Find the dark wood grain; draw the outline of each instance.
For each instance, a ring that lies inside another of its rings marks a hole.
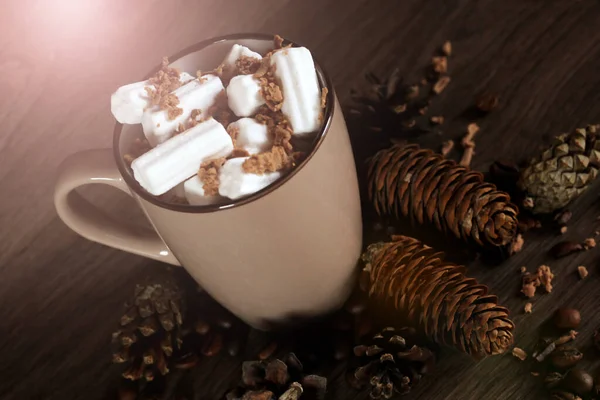
[[[162,57],[208,37],[239,31],[276,32],[310,47],[333,77],[341,101],[347,105],[349,88],[360,86],[366,70],[385,75],[398,66],[407,78],[416,78],[436,47],[449,38],[455,49],[450,64],[451,84],[431,106],[432,114],[443,114],[448,121],[443,139],[462,137],[466,123],[461,116],[472,103],[475,94],[488,89],[501,95],[501,107],[481,122],[473,168],[484,171],[497,158],[519,161],[532,155],[551,136],[589,122],[600,122],[600,7],[596,1],[536,0],[321,0],[244,0],[160,1],[154,0],[26,1],[6,0],[0,13],[0,208],[0,398],[8,400],[43,399],[113,399],[118,379],[110,365],[109,339],[122,310],[121,305],[144,276],[163,273],[167,267],[81,239],[58,219],[51,201],[56,167],[67,155],[84,149],[110,146],[113,121],[108,107],[110,93],[119,85],[139,79]],[[551,232],[527,235],[525,250],[494,269],[475,261],[469,264],[470,273],[486,284],[512,312],[516,326],[516,343],[527,350],[536,342],[540,326],[557,307],[564,305],[580,308],[584,319],[576,344],[588,349],[593,330],[600,327],[596,310],[600,304],[600,250],[595,249],[558,261],[549,260],[546,250],[562,238]],[[490,358],[478,363],[452,351],[446,351],[437,368],[407,399],[521,399],[544,398],[541,382],[530,375],[531,362],[519,362],[509,355]],[[237,358],[221,357],[206,359],[191,373],[196,399],[217,399],[235,382],[244,355]],[[518,295],[520,266],[534,268],[546,262],[558,275],[553,293],[535,297],[532,315],[521,312],[525,301]],[[574,214],[566,238],[581,241],[599,228],[595,218],[600,212],[597,185],[570,207]],[[91,200],[123,216],[145,224],[140,213],[130,213],[133,203],[121,194],[94,189],[84,191]],[[331,399],[367,399],[367,394],[355,392],[344,383],[342,366],[329,374]],[[253,332],[246,354],[252,354],[261,344],[262,336]],[[600,354],[587,350],[585,365],[599,367]],[[587,265],[591,276],[579,282],[576,266]]]

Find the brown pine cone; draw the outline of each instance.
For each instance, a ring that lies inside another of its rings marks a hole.
[[[504,353],[512,343],[514,324],[508,317],[508,309],[497,305],[497,296],[488,295],[488,287],[465,275],[466,267],[443,261],[443,253],[439,253],[413,238],[398,236],[392,242],[371,244],[363,256],[366,270],[369,274],[369,283],[368,294],[376,306],[388,307],[395,311],[388,312],[391,324],[400,323],[415,327],[433,341],[443,344],[449,344],[477,358]]]
[[[397,330],[391,326],[384,329],[364,344],[355,347],[354,352],[361,366],[356,369],[350,376],[352,385],[360,388],[370,384],[371,386],[370,397],[374,399],[390,399],[395,393],[403,395],[409,392],[414,385],[418,383],[423,375],[431,371],[435,362],[434,352],[430,348],[417,346],[414,341],[416,331],[411,328],[404,328]]]
[[[117,349],[113,354],[113,362],[125,365],[125,370],[122,374],[126,379],[151,381],[158,375],[164,375],[169,372],[168,363],[172,355],[181,345],[181,327],[183,323],[183,314],[184,304],[179,286],[172,282],[167,282],[159,284],[138,285],[135,290],[134,300],[128,307],[126,313],[120,318],[121,329],[113,334],[113,342]]]
[[[269,400],[273,399],[296,400],[302,396],[302,400],[314,399],[321,400],[325,397],[327,379],[322,377],[314,375],[304,375],[303,366],[294,353],[290,353],[284,360],[274,359],[267,361],[247,361],[242,364],[242,384],[226,394],[226,400]]]
[[[434,224],[439,231],[451,233],[455,236],[482,246],[506,246],[514,239],[517,229],[517,207],[510,203],[509,194],[497,190],[494,185],[483,181],[483,176],[480,172],[472,171],[427,149],[420,149],[418,145],[394,146],[377,153],[370,162],[368,175],[369,183],[369,196],[379,214],[393,214],[397,217],[401,215],[410,217],[413,222]]]
[[[600,140],[597,140],[599,125],[591,125],[584,129],[577,129],[569,134],[564,134],[556,138],[555,143],[538,157],[532,159],[529,165],[521,174],[518,184],[521,190],[526,192],[524,206],[531,209],[535,213],[549,213],[564,207],[586,190],[597,177],[600,166]]]

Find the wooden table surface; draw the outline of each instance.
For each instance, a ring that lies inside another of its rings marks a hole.
[[[450,39],[455,50],[450,62],[451,85],[434,102],[431,112],[443,114],[448,121],[442,139],[462,137],[466,123],[458,117],[472,104],[474,94],[491,89],[502,97],[499,109],[481,122],[473,168],[484,171],[498,157],[518,162],[534,154],[550,136],[600,119],[600,5],[593,0],[385,0],[232,0],[170,1],[148,0],[24,1],[6,0],[0,14],[0,253],[0,398],[7,400],[46,399],[113,399],[118,377],[110,362],[109,337],[136,282],[166,270],[164,265],[90,242],[70,231],[59,219],[51,202],[56,168],[65,157],[80,150],[110,146],[114,122],[109,109],[109,95],[119,85],[140,79],[160,58],[205,38],[235,32],[278,33],[308,46],[332,76],[342,103],[348,105],[350,88],[360,85],[367,70],[384,75],[398,66],[406,77],[416,77],[438,45]],[[536,341],[540,326],[556,307],[566,305],[580,308],[584,318],[576,344],[588,349],[593,331],[600,326],[596,310],[600,303],[600,249],[595,249],[558,261],[549,260],[546,249],[561,239],[555,232],[527,235],[525,250],[494,269],[475,262],[469,264],[469,272],[488,286],[510,310],[516,324],[516,344],[528,350]],[[509,355],[493,357],[476,364],[463,354],[445,352],[435,372],[424,380],[407,399],[521,399],[544,398],[542,384],[529,374],[531,363],[517,361]],[[202,360],[194,372],[195,399],[217,399],[236,382],[243,355],[235,359],[225,356]],[[532,269],[547,262],[557,274],[554,292],[534,298],[532,315],[524,315],[518,270],[523,264]],[[597,185],[570,207],[574,213],[566,238],[579,241],[593,234],[600,211]],[[109,190],[86,188],[84,195],[122,217],[143,222],[142,216],[126,196]],[[350,390],[339,372],[329,376],[332,399],[365,399],[369,396]],[[591,276],[580,282],[574,271],[578,265],[587,265]],[[599,354],[587,350],[585,364],[598,366]],[[248,355],[259,346],[250,342]]]

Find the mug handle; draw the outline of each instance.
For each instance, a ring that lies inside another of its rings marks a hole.
[[[54,203],[59,216],[67,226],[82,236],[92,241],[139,255],[177,266],[181,265],[166,245],[154,230],[118,221],[111,217],[82,197],[75,189],[81,186],[89,184],[103,184],[112,186],[132,196],[127,185],[120,174],[114,161],[111,149],[98,149],[80,152],[70,156],[60,166],[54,193]]]

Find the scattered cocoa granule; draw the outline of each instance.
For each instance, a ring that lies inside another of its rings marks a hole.
[[[270,59],[269,57],[265,57],[261,60],[261,64],[257,71],[254,73],[253,77],[257,79],[259,79],[265,76],[271,68]]]
[[[488,113],[494,110],[498,106],[499,102],[499,97],[492,93],[487,92],[480,95],[476,100],[476,105],[477,109],[483,112]]]
[[[238,148],[234,148],[234,149],[231,154],[231,158],[246,157],[250,156],[250,154],[247,150]]]
[[[450,41],[446,41],[442,46],[441,48],[442,52],[445,56],[450,57],[452,53],[452,45]]]
[[[181,123],[179,123],[175,131],[175,135],[179,134],[185,131],[186,130],[184,125]]]
[[[256,73],[262,64],[262,60],[252,57],[241,55],[235,63],[235,67],[238,73],[246,75],[247,74],[252,74]]]
[[[534,207],[535,205],[533,198],[529,197],[526,197],[523,201],[523,207],[527,209],[530,209]]]
[[[416,120],[412,119],[405,121],[403,121],[402,125],[407,128],[413,128],[416,124]]]
[[[522,235],[522,234],[519,233],[511,244],[510,247],[510,254],[514,254],[521,251],[523,247],[524,243],[524,239]]]
[[[475,123],[470,123],[467,127],[467,133],[463,138],[461,142],[462,146],[466,148],[473,147],[474,147],[475,144],[473,139],[480,129],[478,125]]]
[[[206,74],[203,74],[201,70],[197,70],[196,73],[197,78],[200,83],[203,83],[207,81]]]
[[[207,120],[210,117],[201,117],[202,113],[202,109],[193,109],[191,113],[188,123],[189,127],[193,127]]]
[[[527,356],[527,354],[523,349],[516,347],[514,347],[512,351],[512,355],[522,361],[526,360]]]
[[[554,245],[549,251],[549,252],[554,258],[558,259],[583,250],[584,248],[582,244],[569,241],[563,241]]]
[[[567,226],[562,226],[560,229],[560,233],[563,234],[565,234],[566,233],[568,229]]]
[[[585,279],[588,275],[589,273],[586,267],[584,266],[578,266],[577,268],[580,279]]]
[[[464,150],[461,160],[459,161],[459,165],[467,167],[469,167],[472,160],[473,155],[475,154],[474,147],[473,145],[473,147],[469,147]]]
[[[527,298],[531,298],[535,296],[536,290],[540,284],[540,280],[538,276],[534,274],[529,273],[525,273],[522,278],[522,286],[521,291]]]
[[[232,140],[234,148],[236,147],[237,138],[239,134],[239,128],[236,126],[228,126],[226,129]]]
[[[419,109],[418,112],[421,115],[425,115],[427,113],[428,109],[428,107],[426,106],[424,107]]]
[[[265,77],[259,79],[261,90],[261,94],[264,100],[266,105],[273,111],[279,111],[283,104],[283,94],[279,86],[275,81],[268,78],[268,75]]]
[[[243,163],[242,167],[244,172],[256,174],[260,175],[269,172],[273,172],[281,170],[289,166],[290,159],[285,150],[282,146],[273,146],[271,151],[253,155]]]
[[[583,247],[587,250],[596,247],[596,242],[594,238],[586,238],[583,243]]]
[[[454,141],[450,140],[446,141],[442,144],[441,152],[440,152],[443,157],[446,157],[452,150],[454,146]]]
[[[293,151],[293,147],[291,143],[292,134],[292,130],[287,126],[281,124],[274,127],[274,132],[275,134],[274,139],[274,143],[273,141],[274,146],[282,146],[289,155]]]
[[[538,372],[532,371],[531,374],[532,376],[537,377],[541,374]]]
[[[434,85],[432,89],[435,94],[439,94],[446,88],[450,81],[451,80],[449,76],[443,76],[438,79],[438,80]]]
[[[429,83],[427,79],[426,78],[422,78],[419,83],[422,86],[427,85]]]
[[[179,104],[179,99],[175,94],[171,93],[162,97],[160,100],[159,105],[160,109],[167,111],[167,120],[173,120],[177,117],[183,113],[183,109],[177,107]]]
[[[543,286],[547,293],[551,292],[553,287],[552,284],[552,280],[554,277],[554,275],[551,270],[549,266],[545,265],[540,265],[542,266],[538,267],[537,274],[540,280],[542,286]]]
[[[321,91],[321,99],[320,106],[323,110],[326,106],[327,102],[328,88],[324,87]]]
[[[203,183],[204,192],[206,196],[213,196],[218,194],[219,184],[219,170],[226,160],[225,157],[203,162],[198,172],[199,177]]]
[[[525,274],[527,271],[527,270],[526,266],[522,266],[519,271],[520,271],[521,274]]]
[[[569,222],[572,217],[572,212],[569,210],[563,210],[555,215],[554,219],[560,226],[565,225]]]
[[[159,105],[164,103],[164,98],[169,96],[170,93],[181,86],[180,77],[180,72],[176,69],[169,66],[169,62],[167,57],[164,57],[162,61],[162,67],[154,76],[149,79],[150,86],[144,87],[147,93],[150,101],[150,105]]]
[[[431,123],[434,124],[440,125],[444,123],[444,117],[442,116],[432,116],[430,119]]]
[[[525,304],[524,308],[524,312],[528,314],[532,312],[532,303],[529,302]]]
[[[447,57],[445,56],[434,56],[432,59],[432,66],[434,71],[439,74],[445,74],[447,71]]]
[[[274,45],[275,49],[279,49],[283,48],[283,44],[284,40],[281,36],[277,35],[275,35],[274,38]]]

